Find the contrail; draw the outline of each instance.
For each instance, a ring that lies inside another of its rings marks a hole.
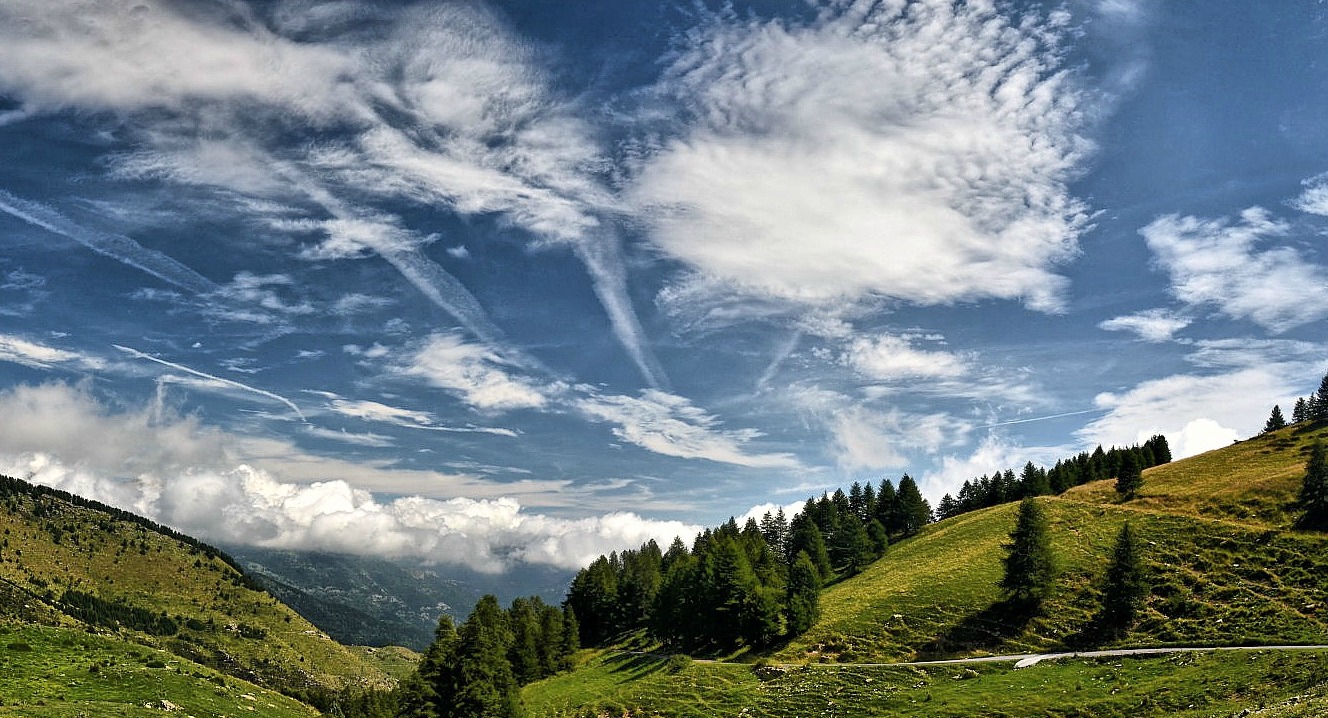
[[[492,346],[501,345],[503,336],[501,330],[489,320],[486,312],[471,292],[458,280],[435,262],[416,251],[380,249],[376,248],[377,253],[397,270],[432,302],[449,313],[468,330],[485,343]]]
[[[592,280],[592,287],[609,317],[614,334],[652,388],[669,390],[668,378],[658,360],[645,346],[644,333],[628,294],[626,277],[617,240],[613,238],[587,238],[574,245],[577,253],[587,268]]]
[[[1028,423],[1094,413],[1100,413],[1110,411],[1106,409],[1092,409],[1069,412],[1037,417],[1000,422],[974,428],[979,429],[985,429],[1011,425]]]
[[[772,379],[779,368],[796,349],[804,334],[800,330],[792,333],[788,340],[782,345],[770,363],[757,381],[756,387],[757,391],[763,390]]]
[[[98,253],[148,273],[168,283],[197,294],[204,294],[218,289],[214,283],[183,264],[160,252],[144,247],[129,237],[86,229],[72,222],[56,211],[38,203],[21,199],[6,191],[0,189],[0,210],[30,224],[75,241]]]
[[[268,398],[281,403],[290,408],[304,423],[308,423],[306,417],[296,404],[284,397],[269,391],[261,389],[228,379],[205,373],[173,362],[167,361],[129,347],[116,344],[115,348],[135,358],[144,359],[197,377],[219,382],[225,385]]]

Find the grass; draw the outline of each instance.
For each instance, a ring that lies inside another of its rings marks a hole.
[[[582,669],[527,687],[525,696],[533,716],[824,716],[927,715],[1042,716],[1231,715],[1247,709],[1271,717],[1328,715],[1328,673],[1323,654],[1269,652],[1183,655],[1111,662],[1073,660],[1017,671],[998,664],[967,667],[866,667],[849,664],[1114,646],[1328,644],[1328,534],[1298,530],[1295,500],[1310,442],[1328,436],[1328,429],[1296,426],[1147,471],[1139,498],[1122,502],[1110,480],[1078,487],[1061,496],[1043,498],[1061,571],[1054,591],[1038,612],[1020,616],[1004,606],[997,588],[1004,546],[1015,519],[1015,504],[989,508],[944,521],[897,545],[860,575],[829,587],[822,595],[822,616],[812,629],[767,656],[764,682],[747,666],[698,662],[671,670],[664,658],[602,652],[590,655]],[[1129,633],[1110,637],[1094,634],[1092,618],[1099,602],[1099,587],[1116,534],[1128,519],[1143,545],[1152,587],[1140,620]]]
[[[0,617],[31,623],[64,626],[82,625],[52,609],[64,591],[78,590],[168,616],[181,627],[177,635],[156,637],[114,626],[95,626],[99,632],[144,643],[270,687],[291,690],[340,687],[349,684],[387,684],[391,679],[373,663],[328,638],[307,621],[268,594],[246,588],[239,574],[227,564],[173,539],[128,522],[114,520],[100,511],[74,506],[49,497],[13,496],[0,503],[0,588],[29,608],[0,610]]]
[[[43,626],[0,626],[0,716],[21,716],[35,718],[106,718],[160,716],[167,712],[203,718],[247,715],[274,718],[309,718],[319,713],[294,700],[159,650],[77,630]]]
[[[1014,671],[1010,663],[963,666],[902,667],[823,665],[757,668],[734,664],[694,664],[675,673],[668,671],[665,658],[599,654],[576,672],[529,685],[523,695],[529,716],[541,718],[579,718],[586,716],[701,718],[740,716],[747,718],[783,718],[899,716],[957,717],[1060,717],[1225,716],[1248,710],[1271,716],[1320,715],[1328,703],[1323,684],[1328,680],[1328,653],[1259,651],[1250,653],[1179,654],[1163,657],[1062,661]],[[1294,712],[1304,707],[1317,707],[1319,712]]]

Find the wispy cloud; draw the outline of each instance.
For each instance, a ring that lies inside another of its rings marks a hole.
[[[1076,253],[1077,237],[1087,225],[1087,209],[1067,188],[1092,148],[1083,135],[1093,103],[1062,63],[1059,42],[1065,16],[1007,18],[990,3],[913,2],[835,4],[807,23],[720,18],[693,33],[655,92],[661,103],[682,107],[684,126],[646,155],[635,178],[630,201],[649,219],[655,246],[703,275],[756,296],[817,304],[881,296],[921,304],[940,304],[990,297],[1021,300],[1039,310],[1059,310],[1065,281],[1053,270]]]
[[[531,380],[512,372],[513,364],[486,347],[467,342],[455,334],[435,334],[416,352],[402,369],[403,373],[423,378],[427,382],[457,395],[473,408],[484,411],[496,411],[518,409],[537,409],[547,405],[549,398],[544,389]]]
[[[0,334],[0,360],[39,369],[47,369],[57,366],[84,369],[101,369],[105,364],[101,359],[80,353],[57,348],[27,340],[16,336]]]
[[[616,217],[616,201],[599,177],[606,158],[574,100],[559,95],[547,73],[548,52],[516,36],[497,13],[476,2],[388,7],[366,2],[346,2],[321,15],[317,31],[297,19],[308,10],[268,13],[238,3],[188,8],[167,2],[114,0],[90,6],[21,0],[0,10],[0,90],[23,105],[16,117],[71,108],[114,112],[135,118],[137,148],[113,158],[119,177],[163,180],[209,188],[261,219],[322,223],[328,238],[305,256],[343,259],[379,255],[486,344],[502,339],[469,290],[423,253],[398,214],[402,201],[471,216],[498,216],[529,233],[535,245],[568,247],[585,263],[617,337],[652,386],[668,383],[647,345],[628,293],[620,240],[605,218]],[[294,130],[316,130],[321,139],[300,148],[280,147],[275,139]],[[343,225],[369,220],[369,232]]]
[[[203,380],[208,383],[203,385],[234,389],[260,396],[282,404],[291,409],[302,422],[307,422],[305,415],[299,407],[292,401],[273,392],[258,388],[232,380],[199,371],[183,365],[165,360],[129,347],[116,344],[115,348],[134,358],[149,361],[182,372],[191,377]]]
[[[912,341],[904,337],[889,335],[880,335],[872,337],[860,337],[852,341],[842,356],[842,361],[866,378],[877,381],[893,381],[927,379],[951,379],[962,376],[969,371],[966,360],[961,356],[945,351],[932,351],[914,348]]]
[[[136,268],[177,287],[195,293],[206,293],[217,289],[215,284],[188,267],[160,252],[147,248],[125,236],[94,231],[77,225],[47,206],[19,198],[0,189],[0,210],[23,221],[72,240],[98,253]]]
[[[1328,174],[1321,174],[1303,181],[1304,191],[1290,203],[1292,207],[1303,212],[1324,216],[1328,216]]]
[[[1291,246],[1259,247],[1288,235],[1292,228],[1287,223],[1274,219],[1265,209],[1255,207],[1243,211],[1237,221],[1226,219],[1207,220],[1191,216],[1167,215],[1156,219],[1140,231],[1156,258],[1157,263],[1170,274],[1172,292],[1180,301],[1193,306],[1213,306],[1229,317],[1251,321],[1275,332],[1281,332],[1328,316],[1328,274],[1323,267],[1312,263]]]
[[[368,400],[349,400],[326,394],[330,398],[329,407],[337,414],[366,421],[379,422],[407,428],[454,433],[481,433],[512,437],[518,436],[517,432],[507,428],[476,426],[471,425],[462,427],[437,424],[434,416],[427,412],[399,408]]]
[[[1109,331],[1127,331],[1135,333],[1145,342],[1161,342],[1170,341],[1176,333],[1191,324],[1191,319],[1165,309],[1151,309],[1142,312],[1113,318],[1099,323],[1099,328]]]
[[[745,446],[763,434],[753,429],[722,429],[718,419],[682,397],[656,390],[646,390],[638,397],[593,394],[574,401],[573,406],[583,414],[593,419],[614,424],[613,434],[620,439],[662,455],[686,458],[696,458],[734,465],[761,468],[797,468],[801,463],[790,453],[752,453]]]

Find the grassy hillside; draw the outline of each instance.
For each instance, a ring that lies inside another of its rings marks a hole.
[[[250,587],[250,582],[224,556],[153,529],[150,525],[49,495],[19,492],[4,497],[0,504],[0,587],[22,603],[9,603],[0,621],[44,624],[59,627],[75,627],[161,649],[258,684],[294,693],[334,689],[351,684],[382,684],[390,680],[377,666],[329,638],[275,598]]]
[[[0,627],[0,716],[22,716],[30,718],[111,718],[160,716],[167,712],[204,718],[244,715],[272,718],[310,718],[318,712],[290,698],[162,651],[111,637],[88,634],[81,630],[28,625]]]
[[[577,715],[588,706],[616,715],[744,715],[1227,715],[1243,709],[1264,708],[1267,716],[1322,715],[1328,703],[1322,654],[1216,654],[1108,661],[1073,661],[1012,672],[1009,665],[914,668],[856,666],[852,664],[1112,646],[1328,644],[1328,534],[1296,530],[1295,498],[1311,440],[1328,438],[1328,429],[1291,428],[1147,471],[1139,499],[1120,502],[1110,481],[1084,485],[1061,496],[1040,498],[1050,520],[1052,539],[1061,571],[1055,590],[1035,616],[1015,616],[1005,609],[996,585],[1017,508],[1013,503],[970,513],[934,525],[896,546],[861,574],[823,592],[821,617],[811,630],[767,656],[774,669],[697,662],[675,672],[661,660],[610,652],[594,657],[579,671],[529,687],[525,695],[534,715]],[[1129,633],[1107,641],[1090,628],[1114,537],[1127,519],[1144,545],[1151,587],[1142,619]]]

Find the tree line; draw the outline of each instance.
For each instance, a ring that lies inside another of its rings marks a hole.
[[[1019,475],[1008,469],[965,481],[956,497],[946,494],[937,504],[937,521],[972,511],[1036,496],[1058,495],[1075,486],[1105,479],[1127,477],[1126,485],[1118,485],[1124,496],[1138,489],[1129,482],[1145,469],[1168,463],[1173,459],[1166,437],[1158,433],[1143,444],[1129,447],[1113,447],[1106,451],[1099,445],[1095,450],[1060,460],[1048,470],[1027,462]]]
[[[697,535],[690,547],[677,537],[665,552],[652,539],[637,549],[602,555],[574,576],[566,602],[581,618],[581,642],[594,646],[638,629],[670,645],[688,649],[725,649],[743,645],[762,649],[806,630],[817,619],[821,587],[831,581],[858,573],[884,553],[891,540],[914,534],[933,519],[931,509],[912,478],[904,475],[898,486],[884,479],[878,488],[856,482],[847,494],[841,489],[810,499],[790,520],[781,508],[739,526],[735,518]]]

